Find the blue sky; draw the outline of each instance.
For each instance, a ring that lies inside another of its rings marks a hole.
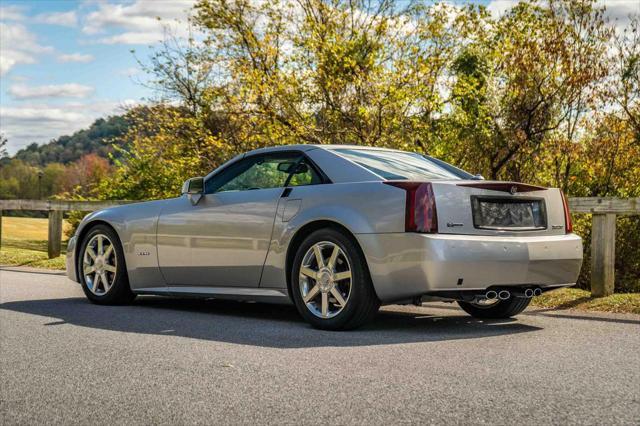
[[[166,27],[179,31],[176,21],[184,21],[193,0],[0,0],[0,131],[8,137],[10,154],[32,142],[45,143],[58,136],[71,133],[87,126],[96,118],[120,112],[128,105],[143,102],[153,97],[151,90],[142,85],[145,75],[139,71],[136,57],[143,60],[148,57],[151,46],[161,40]],[[628,13],[640,13],[640,0],[601,0],[607,7],[611,18],[624,20]],[[494,15],[503,13],[518,0],[478,0],[474,2],[487,5]]]
[[[162,39],[165,26],[177,28],[176,19],[184,19],[193,0],[127,1],[80,1],[62,0],[18,1],[0,0],[0,131],[8,137],[10,154],[32,142],[44,143],[63,134],[69,134],[88,125],[96,118],[110,114],[122,112],[123,107],[152,97],[153,93],[141,84],[145,76],[139,70],[136,57],[143,59],[149,56],[149,46]]]

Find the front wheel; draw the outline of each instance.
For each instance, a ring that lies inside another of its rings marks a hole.
[[[458,301],[459,306],[466,312],[475,318],[488,319],[499,319],[512,317],[519,314],[526,309],[532,299],[528,298],[521,298],[512,296],[508,299],[504,300],[495,300],[479,303]]]
[[[110,228],[101,224],[93,227],[83,238],[77,258],[79,277],[84,293],[90,301],[99,304],[120,304],[130,302],[135,298],[135,294],[131,291],[126,270],[122,246],[116,233]]]
[[[377,312],[380,304],[372,285],[363,255],[355,242],[343,234],[331,228],[315,231],[303,241],[296,254],[291,272],[292,294],[296,306],[301,315],[314,327],[327,330],[343,330],[355,328],[371,320]]]

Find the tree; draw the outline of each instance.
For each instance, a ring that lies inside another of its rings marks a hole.
[[[192,26],[189,24],[189,37],[185,41],[172,34],[168,28],[165,33],[165,38],[158,48],[154,48],[148,63],[138,60],[142,70],[153,77],[150,83],[144,84],[158,91],[165,100],[178,99],[193,116],[208,106],[206,96],[209,89],[215,84],[214,75],[214,66],[216,62],[209,59],[216,53],[205,44],[198,43],[194,38]]]
[[[8,140],[4,135],[0,134],[0,159],[4,158],[4,157],[8,156],[8,153],[6,148],[7,146]]]
[[[634,131],[636,140],[640,145],[640,15],[631,15],[630,20],[630,25],[621,32],[616,34],[612,59],[613,77],[609,84],[605,86],[605,92],[611,102],[618,105]]]
[[[128,124],[125,117],[118,115],[97,119],[89,128],[80,130],[70,135],[63,135],[46,144],[40,145],[35,142],[20,150],[13,157],[34,165],[44,166],[49,163],[56,162],[66,164],[74,162],[87,153],[95,153],[104,158],[114,151],[112,144],[119,145],[119,137],[126,131]]]
[[[602,9],[598,9],[593,1],[552,0],[546,8],[534,2],[521,2],[497,22],[484,22],[472,43],[466,46],[454,63],[453,111],[450,125],[460,140],[457,157],[463,165],[480,160],[480,168],[493,179],[502,178],[527,181],[537,174],[532,166],[544,150],[551,150],[559,157],[563,156],[562,143],[572,143],[581,119],[586,112],[595,108],[595,89],[607,74],[606,51],[611,31],[605,24]]]
[[[123,138],[125,148],[115,147],[118,158],[114,160],[114,172],[110,177],[101,180],[96,190],[96,195],[103,199],[148,199],[165,198],[179,195],[182,182],[190,177],[201,175],[210,171],[228,157],[229,147],[225,147],[220,140],[203,127],[201,120],[193,116],[185,109],[162,104],[149,107],[138,107],[128,111],[127,118],[131,124]]]
[[[189,39],[182,49],[173,38],[156,51],[147,67],[160,92],[178,98],[192,115],[197,111],[208,128],[233,146],[236,152],[266,145],[293,143],[350,143],[381,146],[410,147],[419,139],[422,151],[428,149],[435,117],[444,109],[439,87],[446,78],[445,71],[457,48],[460,34],[466,31],[466,22],[479,12],[471,6],[458,10],[451,6],[427,7],[418,2],[406,4],[390,0],[376,1],[250,1],[202,0],[196,6],[192,23],[202,34]],[[200,46],[194,40],[203,38]]]
[[[66,166],[60,180],[60,190],[69,194],[72,194],[76,196],[89,197],[95,196],[95,190],[102,180],[108,177],[112,170],[108,159],[99,156],[95,153],[91,153],[83,156],[74,162]]]

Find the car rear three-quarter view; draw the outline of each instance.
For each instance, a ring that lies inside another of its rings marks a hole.
[[[294,304],[302,316],[315,327],[334,330],[355,328],[372,319],[382,304],[419,303],[429,296],[456,302],[468,313],[479,318],[506,318],[522,312],[537,294],[576,283],[582,261],[582,240],[573,233],[567,202],[560,190],[519,183],[486,181],[432,157],[395,150],[350,146],[298,145],[266,148],[240,155],[203,178],[188,179],[179,198],[119,206],[87,215],[70,242],[67,261],[69,277],[81,283],[88,299],[100,304],[123,303],[140,294],[238,299]]]

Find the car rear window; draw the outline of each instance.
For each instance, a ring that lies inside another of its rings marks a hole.
[[[442,161],[430,158],[416,153],[393,151],[358,149],[347,149],[341,148],[333,150],[338,154],[376,174],[386,180],[441,180],[472,179],[472,175]]]

